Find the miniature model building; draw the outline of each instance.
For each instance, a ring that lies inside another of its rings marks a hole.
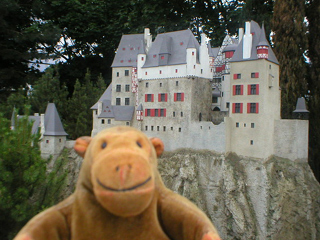
[[[28,116],[28,119],[33,122],[32,130],[32,134],[36,134],[40,130],[41,137],[40,138],[40,144],[41,156],[44,158],[49,158],[50,156],[57,157],[61,152],[65,146],[66,142],[66,138],[67,134],[64,129],[57,110],[54,103],[48,103],[45,113],[40,115],[37,113],[34,114],[34,116]],[[14,129],[15,123],[14,112],[11,121],[11,129]],[[24,116],[18,116],[18,119],[22,117]]]
[[[266,38],[264,27],[260,27],[255,21],[245,23],[245,29],[240,28],[238,38],[234,39],[227,35],[220,48],[212,48],[205,34],[201,34],[200,45],[190,29],[160,34],[153,41],[148,28],[143,34],[123,35],[119,44],[112,66],[112,82],[96,104],[92,107],[93,113],[93,136],[102,129],[118,125],[128,125],[138,128],[150,137],[157,136],[163,140],[166,150],[172,150],[180,148],[207,149],[222,153],[234,152],[239,155],[257,158],[266,158],[272,155],[276,155],[294,160],[306,160],[308,155],[308,120],[281,120],[280,111],[279,64]]]

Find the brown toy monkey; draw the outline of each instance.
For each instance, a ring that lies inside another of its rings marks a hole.
[[[142,132],[130,127],[117,127],[104,130],[92,138],[86,137],[78,138],[73,149],[84,159],[75,191],[69,198],[39,214],[29,221],[26,225],[18,234],[14,240],[138,240],[220,240],[216,230],[204,213],[188,200],[166,188],[163,183],[157,168],[157,158],[163,151],[164,146],[161,140],[157,138],[148,139]]]

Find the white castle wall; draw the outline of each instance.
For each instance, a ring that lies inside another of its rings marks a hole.
[[[193,122],[186,125],[181,125],[181,131],[179,131],[179,127],[172,127],[166,128],[166,131],[163,131],[163,128],[159,128],[159,132],[156,125],[153,131],[150,130],[146,131],[142,131],[149,137],[158,137],[164,142],[165,150],[170,151],[175,150],[181,148],[204,149],[209,149],[221,153],[225,153],[226,137],[225,139],[226,124],[222,123],[218,125],[215,125],[211,122]]]
[[[65,146],[66,144],[66,136],[43,136],[43,137],[40,144],[41,146],[41,154],[42,158],[49,158],[50,156],[57,157],[61,152]]]
[[[281,157],[286,158],[293,160],[307,161],[308,157],[308,128],[309,128],[307,120],[275,120],[274,139],[274,154]]]

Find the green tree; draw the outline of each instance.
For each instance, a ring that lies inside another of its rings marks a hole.
[[[40,45],[52,44],[58,41],[59,35],[56,28],[52,25],[50,21],[41,21],[42,7],[42,1],[38,0],[17,1],[7,0],[2,0],[0,3],[0,74],[0,89],[4,90],[5,89],[17,88],[25,85],[26,82],[31,83],[33,74],[32,73],[37,72],[30,64],[34,58],[40,59],[48,56],[43,51],[37,51]]]
[[[309,134],[309,161],[312,168],[319,182],[320,180],[320,110],[319,112],[320,106],[320,23],[320,2],[315,0],[307,1],[307,7],[308,31],[309,48],[308,52],[308,56],[310,59],[310,65],[308,71],[308,85],[309,93],[308,104],[310,113],[309,124],[310,122],[309,129],[310,129]]]
[[[10,130],[10,122],[0,114],[0,213],[0,239],[12,239],[15,235],[29,219],[42,210],[55,204],[61,199],[61,194],[64,188],[67,175],[67,171],[64,166],[68,160],[65,151],[55,162],[52,169],[47,169],[47,161],[42,159],[40,154],[39,143],[40,134],[32,134],[32,128],[33,122],[29,121],[28,117],[16,118],[14,129]],[[24,111],[28,114],[28,108]]]
[[[44,113],[49,102],[54,102],[60,114],[64,117],[67,113],[65,109],[66,109],[66,104],[68,93],[66,86],[60,84],[60,77],[58,72],[57,67],[49,67],[40,79],[36,81],[33,87],[33,90],[30,95],[29,100],[31,106],[33,111],[39,113]]]
[[[307,94],[306,73],[306,64],[304,56],[307,49],[306,27],[304,19],[305,17],[305,1],[301,0],[284,0],[275,2],[272,23],[272,28],[274,32],[274,50],[280,64],[280,85],[282,92],[281,97],[282,105],[282,109],[281,113],[283,118],[292,118],[292,113],[295,108],[296,102],[298,98]]]
[[[10,122],[0,115],[0,151],[1,152],[0,161],[0,239],[6,239],[13,238],[9,234],[16,231],[29,220],[32,216],[38,212],[41,207],[37,201],[32,201],[32,198],[41,184],[45,181],[46,163],[40,156],[40,152],[38,144],[39,135],[31,135],[32,123],[25,117],[16,122],[15,130],[10,130]]]
[[[91,74],[88,69],[83,84],[81,84],[79,80],[77,80],[74,89],[72,97],[68,100],[68,106],[69,112],[66,118],[66,129],[71,139],[75,139],[78,137],[85,135],[91,135],[92,125],[92,112],[90,109],[96,102],[99,98],[105,89],[105,85],[102,76],[99,77],[96,85],[91,80]]]

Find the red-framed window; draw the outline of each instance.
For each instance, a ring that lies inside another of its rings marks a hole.
[[[251,74],[251,78],[259,78],[259,72],[254,72],[252,73]]]
[[[145,116],[148,117],[166,117],[166,109],[164,108],[160,109],[145,109]]]
[[[249,85],[248,86],[248,95],[259,95],[259,84],[251,84]]]
[[[183,102],[184,100],[184,93],[174,93],[174,100],[175,102],[179,101]]]
[[[233,85],[233,95],[243,95],[243,85]]]
[[[154,102],[154,94],[145,94],[145,102]]]
[[[161,56],[162,61],[165,57],[163,56]]]
[[[247,113],[259,113],[259,103],[247,103]]]
[[[175,73],[178,73],[178,69],[175,69]]]
[[[233,77],[233,79],[241,79],[241,74],[234,74]]]
[[[158,102],[167,102],[167,93],[159,93],[158,96]]]
[[[243,113],[243,103],[233,103],[232,106],[232,113]]]

